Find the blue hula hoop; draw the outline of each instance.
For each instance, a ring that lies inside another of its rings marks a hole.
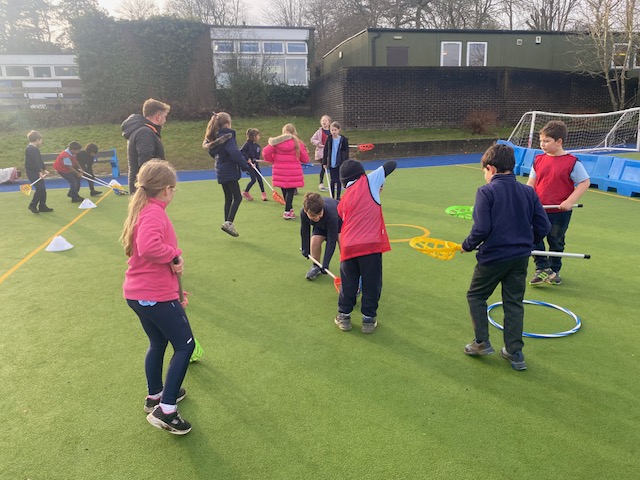
[[[575,320],[575,327],[566,331],[556,333],[544,334],[523,332],[523,337],[536,338],[553,338],[564,337],[577,332],[581,328],[582,324],[580,318],[574,313],[569,310],[554,304],[532,300],[523,300],[524,304],[538,305],[555,309],[565,313]],[[497,306],[501,306],[503,302],[497,302],[487,307],[487,314],[489,322],[495,327],[503,331],[504,327],[496,322],[490,315],[491,310]]]

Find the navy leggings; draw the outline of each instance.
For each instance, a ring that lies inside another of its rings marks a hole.
[[[242,202],[242,198],[239,183],[238,181],[232,181],[221,184],[224,192],[225,198],[224,211],[225,221],[233,222],[241,202]]]
[[[152,306],[141,306],[137,300],[127,300],[127,304],[137,314],[150,342],[145,359],[145,370],[149,395],[155,395],[162,391],[162,403],[170,405],[176,405],[178,393],[186,374],[195,344],[190,326],[184,310],[178,301],[158,302]],[[163,389],[162,373],[164,356],[169,341],[173,345],[174,353],[169,364]]]

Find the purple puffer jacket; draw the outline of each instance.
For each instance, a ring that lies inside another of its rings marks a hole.
[[[309,162],[309,156],[306,147],[302,141],[298,140],[299,146],[299,155],[296,154],[295,145],[296,140],[294,136],[290,134],[284,134],[277,137],[269,138],[268,144],[263,150],[263,156],[265,161],[273,164],[273,185],[282,188],[298,188],[304,186],[304,179],[301,164],[305,164]]]

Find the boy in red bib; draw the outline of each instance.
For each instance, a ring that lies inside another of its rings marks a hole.
[[[387,176],[393,172],[397,165],[395,161],[390,161],[367,175],[361,163],[354,160],[345,160],[340,167],[340,180],[346,189],[338,206],[338,212],[343,221],[340,240],[340,273],[342,284],[338,302],[338,314],[335,319],[335,324],[343,331],[351,330],[351,312],[355,306],[360,278],[362,282],[361,311],[363,315],[362,326],[362,333],[373,333],[377,325],[376,315],[382,286],[382,253],[391,250],[382,212],[380,197],[380,190]]]
[[[565,235],[568,228],[572,212],[572,207],[590,186],[590,178],[581,162],[574,156],[564,151],[563,144],[567,138],[567,127],[562,121],[550,121],[540,130],[540,144],[544,154],[536,156],[527,184],[533,186],[540,200],[543,205],[559,205],[559,209],[547,209],[547,214],[552,226],[551,232],[546,236],[549,251],[563,252],[565,244]],[[562,266],[561,257],[553,257],[535,256],[536,271],[529,283],[534,286],[546,283],[557,285],[561,284],[560,270]],[[534,246],[536,250],[545,250],[544,239]]]

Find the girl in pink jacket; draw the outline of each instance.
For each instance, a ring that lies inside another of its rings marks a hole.
[[[167,430],[174,434],[187,434],[192,426],[178,414],[176,403],[187,395],[181,385],[185,376],[194,347],[194,339],[186,314],[179,300],[179,283],[177,277],[183,270],[183,261],[174,229],[164,209],[173,199],[177,180],[176,172],[167,161],[153,159],[144,163],[137,175],[136,190],[129,203],[128,213],[120,239],[129,258],[123,286],[123,293],[128,305],[137,314],[150,343],[145,359],[145,370],[147,381],[148,395],[145,400],[144,410],[148,413],[147,420],[155,427]],[[174,353],[168,368],[164,385],[162,380],[163,360],[168,341],[173,345]]]
[[[282,217],[287,220],[295,218],[295,213],[292,205],[295,188],[304,187],[304,178],[301,165],[309,162],[309,156],[305,145],[299,138],[295,127],[291,124],[286,124],[282,130],[282,135],[274,138],[269,138],[268,144],[263,151],[263,156],[265,161],[273,164],[273,171],[272,176],[274,185],[281,188],[283,197],[285,201],[285,210]]]

